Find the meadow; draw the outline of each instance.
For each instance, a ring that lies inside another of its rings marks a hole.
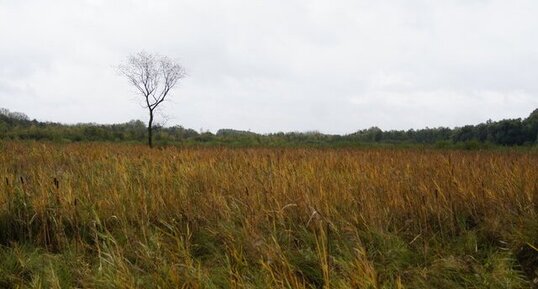
[[[0,288],[407,288],[537,288],[538,277],[538,152],[507,150],[468,151],[427,149],[361,148],[186,148],[168,147],[153,149],[140,145],[95,143],[63,144],[32,142],[0,142]]]

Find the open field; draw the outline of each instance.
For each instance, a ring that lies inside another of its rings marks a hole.
[[[454,151],[399,149],[280,149],[168,148],[151,150],[143,146],[111,144],[57,144],[0,142],[0,288],[388,288],[532,288],[538,281],[538,191],[538,153],[513,151]]]

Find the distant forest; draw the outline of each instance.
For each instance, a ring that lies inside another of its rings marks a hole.
[[[248,146],[343,146],[378,145],[430,145],[438,147],[456,147],[472,149],[493,146],[538,146],[538,108],[525,119],[508,119],[454,128],[439,127],[435,128],[384,131],[376,127],[365,129],[346,135],[333,135],[316,132],[282,132],[267,134],[260,134],[252,132],[229,129],[220,129],[214,134],[210,132],[200,132],[180,126],[164,127],[157,127],[155,131],[155,143],[161,145],[173,144],[182,145],[198,145],[202,144],[213,145]],[[147,128],[145,123],[139,120],[134,120],[126,123],[105,125],[97,124],[78,124],[70,125],[32,120],[25,114],[0,108],[0,140],[42,140],[58,142],[77,142],[98,141],[144,143],[146,139]]]

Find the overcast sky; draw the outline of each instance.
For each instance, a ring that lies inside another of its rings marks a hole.
[[[386,1],[338,0],[178,0],[0,0],[0,107],[28,114],[31,118],[68,123],[88,122],[107,123],[125,122],[134,119],[146,120],[146,114],[136,93],[114,68],[130,54],[142,50],[169,56],[178,60],[188,70],[188,76],[176,88],[163,108],[168,124],[214,131],[219,128],[233,128],[263,132],[316,130],[327,133],[348,133],[373,126],[385,129],[401,129],[446,126],[452,127],[499,119],[525,117],[538,106],[538,0],[455,0],[451,1],[417,0]]]

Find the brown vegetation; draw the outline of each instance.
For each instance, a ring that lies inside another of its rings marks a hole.
[[[166,148],[154,150],[138,145],[86,144],[63,145],[9,142],[0,145],[0,286],[112,288],[494,288],[530,288],[538,268],[538,154],[512,151],[486,151],[476,152],[399,149],[285,149]]]

